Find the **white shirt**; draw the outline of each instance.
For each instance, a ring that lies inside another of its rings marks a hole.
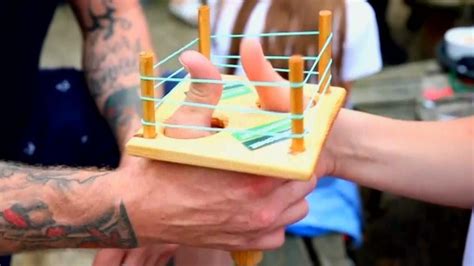
[[[346,38],[344,46],[344,53],[342,73],[342,77],[343,81],[352,81],[375,73],[381,70],[382,65],[377,24],[374,12],[370,5],[365,0],[346,0],[347,13]],[[220,19],[216,27],[215,34],[220,35],[230,34],[243,1],[241,0],[208,0],[211,10],[216,10],[218,1],[223,1]],[[245,34],[259,34],[264,30],[265,20],[265,16],[270,6],[271,0],[260,0],[251,15],[245,29]],[[229,51],[231,41],[230,37],[213,40],[213,53],[219,55],[226,55]],[[213,26],[218,12],[212,12]],[[237,69],[236,74],[243,74],[242,69]],[[215,60],[219,63],[226,63],[226,60]]]

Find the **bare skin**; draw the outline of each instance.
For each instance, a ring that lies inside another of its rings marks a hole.
[[[362,185],[433,203],[471,209],[474,205],[474,117],[445,122],[412,122],[395,120],[348,110],[344,110],[340,112],[326,146],[325,155],[331,155],[322,159],[335,159],[335,168],[332,174],[346,178]],[[243,66],[248,77],[252,80],[279,81],[278,74],[272,70],[271,66],[264,58],[257,40],[247,40],[242,43],[241,53]],[[269,106],[271,101],[272,106],[271,110],[289,111],[288,89],[281,89],[276,93],[269,94],[261,88],[257,88],[262,106]],[[321,174],[320,168],[317,173]]]
[[[347,179],[369,187],[420,200],[438,204],[463,208],[474,208],[474,117],[445,122],[412,122],[395,120],[348,110],[341,110],[337,118],[322,155],[315,176],[330,175],[342,176]],[[242,60],[246,73],[254,80],[264,80],[271,81],[270,77],[276,77],[271,71],[268,64],[258,64],[254,62],[264,62],[262,58],[255,58],[255,61],[246,61],[242,53]],[[267,98],[265,93],[259,93],[260,101],[265,102],[275,100],[271,94]],[[287,110],[286,102],[271,103],[282,110]],[[225,253],[220,253],[220,262],[230,263]],[[125,257],[133,255],[136,250],[128,251],[116,255]],[[211,250],[201,250],[195,254],[206,255],[205,251],[217,255]],[[144,257],[153,255],[153,248],[142,254]],[[203,124],[211,122],[204,119],[208,114],[203,113]],[[259,51],[252,51],[253,56],[259,56]],[[215,95],[209,95],[209,102],[213,101]],[[247,44],[247,47],[255,47],[257,44]],[[208,93],[220,93],[215,90],[209,90]],[[198,256],[194,262],[200,261]],[[194,250],[185,250],[189,252]]]
[[[307,206],[304,197],[315,187],[315,179],[308,183],[276,180],[272,178],[177,165],[123,156],[120,167],[116,170],[95,169],[49,168],[35,167],[0,161],[0,253],[11,253],[34,249],[53,248],[102,247],[133,248],[146,245],[153,245],[160,250],[158,260],[164,261],[175,247],[169,243],[229,250],[242,249],[265,249],[277,247],[283,243],[285,225],[292,223],[306,214]],[[121,147],[139,126],[137,82],[136,60],[137,51],[150,48],[145,22],[137,0],[103,0],[97,1],[71,0],[84,34],[84,67],[89,85],[98,107],[113,129]],[[190,73],[199,75],[204,58],[189,54],[187,58]],[[235,215],[236,208],[240,214]]]

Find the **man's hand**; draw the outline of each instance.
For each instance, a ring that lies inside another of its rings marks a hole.
[[[278,247],[284,242],[284,227],[304,217],[307,211],[307,207],[304,197],[314,188],[315,180],[308,182],[287,181],[266,177],[216,170],[137,159],[135,166],[123,170],[135,177],[140,175],[152,176],[138,196],[140,200],[130,197],[130,202],[138,204],[139,208],[129,208],[130,216],[137,231],[137,236],[145,240],[155,241],[154,237],[146,232],[140,233],[140,228],[147,229],[155,228],[160,230],[160,241],[167,243],[177,243],[189,245],[231,250],[240,249],[266,249]],[[189,71],[193,78],[208,79],[220,79],[219,71],[204,57],[197,52],[187,52],[181,58],[181,62]],[[181,124],[190,123],[209,126],[212,112],[206,109],[182,107],[169,120]],[[222,85],[199,85],[193,84],[188,93],[187,100],[212,104],[216,104],[222,91]],[[201,137],[206,133],[193,131],[172,131],[168,129],[165,133],[173,137],[188,138]],[[149,201],[143,202],[140,197],[147,194],[161,208],[155,220],[150,217],[153,212]],[[158,187],[161,192],[149,191],[152,187]],[[160,177],[155,177],[156,173],[160,173]]]
[[[125,201],[139,240],[144,243],[162,242],[229,250],[256,249],[270,249],[278,247],[284,242],[284,227],[306,216],[307,206],[304,197],[315,187],[315,178],[309,182],[288,181],[239,173],[220,171],[139,159],[122,171],[128,176],[135,176],[130,182],[137,183],[135,194]],[[195,52],[186,52],[180,59],[193,78],[204,79],[220,79],[220,74],[205,57]],[[167,121],[174,124],[189,124],[201,126],[210,126],[213,110],[183,106]],[[213,84],[193,84],[188,92],[186,101],[210,104],[218,104],[222,91],[222,86]],[[164,133],[171,137],[189,139],[208,136],[211,132],[177,129],[167,129]],[[137,254],[146,254],[144,250],[139,249],[115,253],[126,258],[138,258]],[[109,255],[112,251],[105,251],[98,255],[98,260]],[[142,195],[148,195],[148,201],[142,201]],[[147,185],[139,185],[142,181]],[[159,187],[159,192],[153,189]]]

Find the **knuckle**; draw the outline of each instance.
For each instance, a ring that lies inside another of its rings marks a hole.
[[[246,187],[246,193],[245,193],[248,198],[253,199],[259,198],[263,196],[263,191],[260,184],[259,185],[259,181],[251,181]]]
[[[316,176],[314,176],[309,180],[308,184],[309,182],[309,186],[312,192],[316,187],[317,182],[318,184],[318,178],[317,180]]]
[[[277,232],[275,236],[274,235],[274,240],[270,243],[268,248],[271,249],[277,249],[283,246],[283,245],[285,241],[285,233],[283,229],[278,231]]]
[[[302,219],[308,215],[309,211],[309,205],[307,201],[308,200],[303,200],[301,204],[301,214],[298,220]]]
[[[253,219],[254,228],[258,230],[263,230],[269,227],[274,223],[276,219],[276,212],[270,209],[263,209],[261,210],[257,211]]]
[[[310,181],[309,183],[311,191],[315,189],[317,184],[318,179],[314,176],[313,176]]]
[[[279,248],[283,246],[285,241],[285,237],[284,233],[281,233],[277,239],[275,243],[275,248]]]
[[[271,190],[273,186],[272,182],[264,178],[252,178],[254,179],[248,181],[245,187],[245,196],[251,199],[258,199],[266,196]]]
[[[203,86],[200,84],[194,84],[189,88],[191,89],[187,92],[187,96],[192,99],[197,100],[206,101],[209,96],[209,90],[208,90]]]
[[[226,243],[229,247],[231,249],[238,249],[242,247],[245,247],[248,241],[247,241],[246,237],[240,236],[233,238]]]

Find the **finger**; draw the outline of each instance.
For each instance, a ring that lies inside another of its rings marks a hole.
[[[123,261],[126,254],[126,250],[118,249],[101,249],[96,255],[93,264],[93,266],[100,266],[104,265],[115,266],[121,266]]]
[[[173,255],[176,250],[177,246],[175,245],[152,245],[149,246],[128,250],[125,255],[122,265],[126,266],[131,265],[154,266],[166,265],[166,264]]]
[[[244,247],[245,250],[267,250],[276,249],[280,247],[284,244],[285,238],[285,227],[281,227],[276,229],[275,230],[253,240]]]
[[[148,259],[147,254],[147,249],[146,247],[142,247],[140,248],[130,249],[126,254],[123,263],[123,265],[127,266],[130,265],[145,265],[145,261]]]
[[[147,260],[144,266],[163,266],[167,265],[169,261],[174,255],[175,254],[178,247],[177,245],[154,245],[156,246],[149,247],[149,249],[148,253],[151,254],[150,258]]]
[[[193,79],[200,79],[221,80],[221,76],[217,68],[205,57],[199,53],[194,51],[187,51],[180,57],[180,61],[190,74]],[[167,122],[171,124],[210,127],[213,111],[213,109],[183,105],[175,112]],[[214,105],[217,105],[222,94],[222,84],[214,84],[192,83],[186,95],[186,102]],[[206,136],[212,134],[208,131],[185,129],[168,128],[164,131],[166,135],[175,138],[197,138]]]
[[[272,231],[278,228],[290,225],[295,223],[299,221],[305,217],[308,213],[309,209],[308,203],[304,198],[288,208],[280,214],[278,218],[275,222],[270,228],[269,226],[269,231]]]
[[[244,70],[249,80],[254,81],[277,82],[284,82],[285,80],[279,74],[275,72],[271,64],[266,60],[261,46],[258,40],[252,39],[243,39],[241,45],[240,50],[241,60]],[[256,89],[259,96],[260,104],[263,109],[282,112],[289,112],[290,97],[289,88],[279,87],[274,87],[256,86]]]
[[[180,247],[176,253],[175,260],[174,259],[175,266],[191,266],[189,265],[198,266],[211,266],[209,265],[228,266],[233,265],[229,252],[220,250],[199,248],[191,247]]]
[[[313,191],[316,185],[317,178],[313,177],[308,181],[291,181],[286,183],[278,188],[266,199],[266,203],[267,203],[270,209],[275,211],[277,215],[281,214],[291,206],[300,201],[304,199],[309,193]]]

